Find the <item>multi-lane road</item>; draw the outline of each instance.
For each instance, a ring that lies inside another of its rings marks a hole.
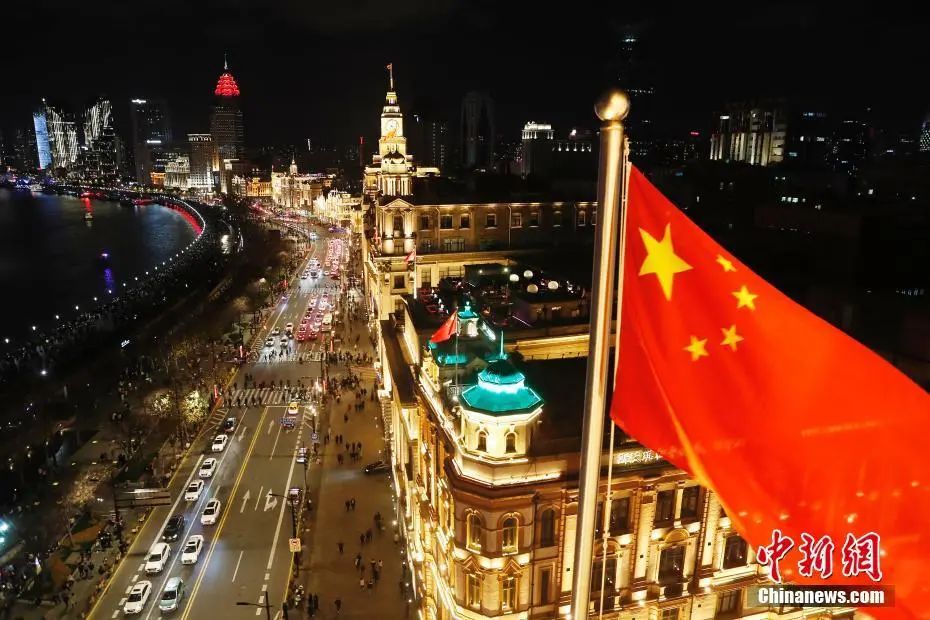
[[[91,615],[95,620],[123,616],[123,604],[134,584],[145,579],[152,582],[151,596],[139,617],[149,620],[164,616],[157,605],[168,578],[181,577],[186,591],[173,617],[197,619],[221,615],[228,620],[264,616],[265,610],[256,606],[237,606],[236,602],[273,605],[271,616],[280,615],[280,603],[285,598],[292,557],[288,542],[292,534],[291,510],[284,498],[291,487],[304,487],[304,468],[295,459],[298,446],[311,446],[311,434],[318,419],[313,406],[302,402],[296,426],[290,430],[280,424],[290,400],[281,388],[235,388],[224,405],[235,404],[238,395],[255,406],[223,407],[214,414],[169,484],[173,505],[153,509]],[[233,381],[241,386],[246,372],[258,383],[283,382],[311,384],[320,377],[321,365],[310,360],[319,360],[322,339],[289,344],[289,355],[270,361],[265,358],[242,366]],[[325,276],[315,279],[304,279],[273,311],[265,328],[269,334],[276,326],[283,334],[286,323],[298,325],[311,299],[335,283]],[[170,516],[183,513],[187,521],[180,537],[171,543],[172,555],[161,574],[147,576],[143,568],[148,551],[159,539]],[[197,478],[202,461],[214,455],[219,462],[213,476],[205,480],[204,490],[196,502],[186,502],[182,496],[189,482]],[[217,455],[208,452],[217,425],[228,416],[235,416],[239,422],[225,450]],[[182,565],[180,561],[183,544],[192,533],[204,535],[204,545],[196,565]],[[222,502],[222,512],[215,525],[201,525],[200,516],[206,503],[216,497]],[[321,230],[320,240],[315,243],[300,272],[313,257],[325,262],[327,235]],[[257,343],[261,347],[267,334],[260,334]]]

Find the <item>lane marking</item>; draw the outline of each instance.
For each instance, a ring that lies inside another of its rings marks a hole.
[[[267,592],[267,588],[268,588],[267,584],[263,584],[262,587],[261,591],[264,593]]]
[[[138,579],[139,577],[139,574],[137,573],[133,575],[130,582],[134,584]]]
[[[272,418],[269,422],[268,428],[266,432],[267,435],[270,435],[272,428],[274,424],[274,420]]]
[[[262,608],[256,608],[256,612],[255,614],[256,616],[260,616],[262,613]]]
[[[236,565],[231,581],[234,582],[236,578],[243,555],[244,551],[245,550],[241,550]]]
[[[145,564],[144,562],[140,564],[138,569],[136,570],[140,571],[143,571],[144,569]]]
[[[121,607],[125,604],[128,599],[124,597],[125,598],[121,598],[118,603],[118,606]]]
[[[125,590],[125,594],[128,595],[131,593],[133,586],[130,586]]]
[[[117,618],[120,612],[120,610],[118,609],[117,610],[116,609],[110,617],[114,619]]]
[[[199,589],[207,572],[207,568],[220,538],[222,530],[228,517],[233,511],[225,511],[222,516],[218,527],[210,545],[207,555],[203,564],[203,568],[198,575],[195,584],[188,597],[187,604],[181,617],[182,620],[186,620],[189,616]],[[254,449],[260,434],[256,432],[253,437],[248,450],[243,459],[240,470],[229,496],[229,503],[235,502],[235,497],[244,474],[250,457]],[[264,408],[260,419],[256,428],[260,428],[269,409]]]
[[[265,487],[261,486],[257,497],[256,498],[255,506],[254,510],[257,510]]]
[[[269,461],[273,459],[275,455],[274,454],[277,444],[281,434],[282,428],[279,424],[278,429],[269,457]]]
[[[270,579],[270,573],[265,572],[264,579],[266,581]]]
[[[270,571],[272,567],[274,559],[274,555],[280,534],[283,519],[286,506],[286,502],[282,502],[278,520],[269,554],[269,559],[265,570]],[[285,488],[285,494],[291,486],[291,484],[296,462],[296,458],[291,458],[291,462],[288,476]],[[296,457],[296,451],[297,447],[295,444],[294,449],[294,456]],[[292,556],[295,554],[289,554]]]

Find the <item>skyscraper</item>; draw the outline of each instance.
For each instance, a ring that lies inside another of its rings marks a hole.
[[[21,127],[16,130],[13,145],[13,158],[14,166],[22,170],[34,170],[37,166],[37,148],[34,128],[25,127]]]
[[[131,119],[133,135],[133,154],[135,162],[135,177],[138,182],[148,184],[152,183],[151,174],[153,170],[153,163],[159,153],[170,146],[172,138],[170,120],[167,107],[163,101],[140,99],[132,99],[131,104]]]
[[[216,100],[211,117],[210,130],[217,153],[218,165],[222,167],[223,160],[241,158],[244,153],[244,134],[242,113],[239,107],[239,100],[240,90],[233,76],[228,70],[228,65],[224,60],[224,71],[219,78],[214,91]]]
[[[930,115],[922,122],[919,139],[919,153],[926,153],[930,152]]]
[[[43,98],[42,105],[51,155],[51,167],[67,169],[73,165],[78,156],[78,149],[77,126],[73,117],[61,108],[52,106]]]
[[[188,134],[188,140],[190,148],[189,169],[189,182],[190,188],[207,192],[213,191],[213,157],[215,145],[212,136],[208,134]]]
[[[493,101],[487,93],[473,91],[466,94],[462,102],[461,119],[462,164],[466,169],[491,168],[496,136]]]
[[[39,169],[43,170],[48,169],[52,163],[52,157],[46,117],[44,107],[41,107],[33,113],[34,134],[35,132]]]
[[[83,162],[85,175],[91,178],[110,179],[117,177],[117,138],[113,124],[112,113],[112,103],[107,99],[101,96],[84,112],[84,123],[85,145]]]

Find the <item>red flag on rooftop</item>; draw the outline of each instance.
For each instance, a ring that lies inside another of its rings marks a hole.
[[[458,315],[457,311],[453,311],[452,315],[440,327],[430,338],[430,342],[437,344],[448,340],[457,333],[458,327]]]
[[[930,422],[930,396],[879,356],[788,298],[746,267],[689,220],[635,168],[630,170],[625,243],[619,363],[611,414],[617,425],[716,492],[736,530],[746,538],[761,564],[774,564],[760,547],[772,545],[774,530],[794,541],[793,549],[778,564],[785,582],[848,584],[880,584],[894,587],[895,607],[867,609],[874,617],[927,618],[930,606],[930,470],[924,433]],[[800,564],[805,533],[816,541],[828,535],[834,544],[832,577]],[[870,541],[878,544],[871,564],[861,561]]]

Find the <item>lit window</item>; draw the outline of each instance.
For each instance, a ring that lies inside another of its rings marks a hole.
[[[517,597],[516,598],[517,588],[517,578],[513,576],[502,578],[501,587],[501,607],[505,610],[512,610],[516,609]]]
[[[470,607],[481,607],[481,584],[479,576],[475,574],[469,573],[466,576],[466,604]]]
[[[511,454],[516,452],[516,434],[512,432],[506,435],[505,445],[506,443],[505,452]]]
[[[677,546],[663,550],[660,555],[659,569],[658,574],[660,580],[680,580],[683,575],[684,554],[685,546]]]
[[[466,538],[468,549],[480,551],[481,547],[481,524],[480,517],[474,513],[469,513],[466,522]]]
[[[517,536],[518,528],[518,523],[516,517],[508,517],[503,521],[502,528],[502,549],[504,553],[516,553],[518,550]]]
[[[681,518],[696,518],[698,514],[700,491],[700,486],[692,486],[684,489],[682,495]]]
[[[395,237],[403,235],[403,217],[396,214],[393,218],[393,233]]]
[[[723,562],[723,568],[729,568],[745,566],[747,562],[747,543],[740,535],[731,535],[726,538]]]
[[[512,214],[511,226],[514,228],[522,228],[522,213],[517,212]]]
[[[539,211],[531,211],[529,217],[528,226],[533,227],[539,227]]]
[[[552,222],[553,227],[561,227],[562,223],[562,211],[554,211],[553,214],[553,224]]]
[[[674,517],[675,511],[675,490],[668,490],[657,493],[655,517],[654,518],[656,523],[671,521]]]
[[[582,227],[586,226],[586,212],[584,211],[579,211],[577,215],[577,226]]]
[[[466,214],[460,215],[460,228],[465,229],[470,228],[470,215]]]
[[[479,451],[487,452],[487,432],[482,430],[478,432],[477,437],[477,444],[476,449]]]
[[[440,216],[440,229],[451,229],[453,226],[453,216],[450,214],[444,214]]]
[[[662,610],[660,620],[679,620],[680,608],[670,608]]]
[[[486,225],[485,223],[486,228],[497,228],[497,213],[488,213],[486,216]]]
[[[740,611],[742,590],[732,590],[720,594],[717,601],[717,605],[716,614],[722,614],[736,612]]]

